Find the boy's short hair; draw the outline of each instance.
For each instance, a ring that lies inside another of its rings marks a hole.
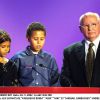
[[[11,42],[11,38],[10,37],[6,31],[0,29],[0,43],[2,43],[6,41],[7,41]]]
[[[30,24],[27,29],[26,37],[30,37],[31,36],[33,31],[38,31],[39,30],[40,31],[44,31],[46,37],[46,29],[45,28],[41,23],[37,22],[34,22]]]

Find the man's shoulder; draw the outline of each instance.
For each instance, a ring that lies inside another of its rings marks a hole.
[[[83,42],[78,42],[74,43],[70,45],[65,48],[64,47],[64,51],[69,51],[69,52],[77,49],[82,46],[83,46]]]

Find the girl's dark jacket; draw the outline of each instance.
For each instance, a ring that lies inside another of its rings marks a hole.
[[[5,65],[2,63],[0,63],[0,86],[17,86],[18,85],[17,76],[17,69],[14,63],[14,61],[13,63],[10,59]]]

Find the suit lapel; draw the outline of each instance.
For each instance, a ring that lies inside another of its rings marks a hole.
[[[100,60],[100,41],[99,43],[96,55],[96,60],[99,60],[100,62],[99,58]]]
[[[76,53],[75,52],[76,56],[76,57],[82,66],[86,65],[85,64],[85,42],[83,41],[79,44],[78,45],[75,51]]]
[[[80,70],[84,73],[83,74],[85,81],[87,80],[86,75],[85,61],[85,40],[84,40],[79,44],[78,45],[75,51],[76,53],[75,52],[76,56],[76,60],[77,58],[79,63],[80,61],[80,68],[81,66]]]
[[[94,69],[97,70],[95,69],[100,70],[100,41],[98,47],[95,60],[94,65]]]
[[[94,64],[93,72],[92,76],[93,74],[92,79],[91,85],[92,83],[92,85],[96,83],[94,82],[99,82],[100,84],[100,79],[99,81],[100,77],[99,79],[100,69],[100,41],[97,49],[97,51],[96,56]]]

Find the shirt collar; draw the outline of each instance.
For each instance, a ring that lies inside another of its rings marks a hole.
[[[30,47],[31,46],[27,46],[26,49],[26,51],[27,55],[31,56],[35,54]],[[44,57],[44,53],[43,50],[40,50],[40,51],[37,55],[41,57]]]
[[[100,40],[100,34],[93,42],[96,47],[97,48],[99,44]],[[88,44],[88,46],[91,42],[87,40],[86,39],[86,44]]]

